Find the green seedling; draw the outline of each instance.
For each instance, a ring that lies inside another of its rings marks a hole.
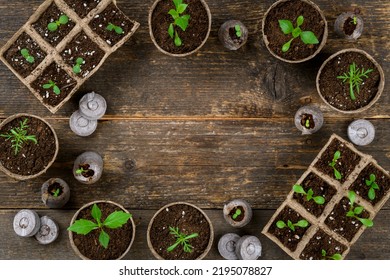
[[[242,211],[241,210],[237,208],[235,212],[232,217],[233,219],[234,220],[238,218],[242,213]]]
[[[348,196],[350,203],[350,208],[346,215],[347,217],[351,217],[356,219],[360,221],[361,223],[367,227],[372,227],[373,225],[373,221],[370,219],[362,218],[357,215],[361,215],[364,210],[365,209],[361,206],[356,207],[355,208],[354,203],[356,199],[356,195],[354,191],[350,191],[348,192]]]
[[[79,57],[76,60],[76,64],[74,65],[72,69],[75,74],[79,74],[81,71],[81,66],[84,62],[83,58]]]
[[[61,15],[58,20],[55,21],[48,24],[47,27],[49,31],[56,31],[60,25],[64,25],[68,23],[69,21],[69,20],[68,16],[64,15]]]
[[[327,259],[336,260],[341,260],[342,258],[341,254],[336,253],[331,256],[327,256],[327,252],[323,249],[321,251],[322,258],[323,260]]]
[[[310,127],[310,121],[308,118],[305,122],[305,127],[308,128]]]
[[[296,23],[297,25],[294,29],[293,23],[289,20],[278,20],[279,24],[279,26],[284,34],[286,35],[291,34],[292,38],[282,46],[282,52],[286,52],[290,49],[291,43],[295,38],[300,37],[300,38],[304,44],[317,44],[320,42],[312,31],[303,31],[300,27],[303,23],[305,18],[301,15],[297,18]]]
[[[186,31],[187,28],[189,23],[190,15],[182,15],[185,11],[187,8],[188,4],[183,3],[183,0],[173,0],[176,9],[170,9],[168,13],[170,15],[171,15],[174,21],[172,24],[171,22],[168,29],[168,33],[171,38],[174,39],[174,45],[178,47],[182,45],[182,41],[179,36],[175,28],[177,25],[182,31]]]
[[[35,62],[35,60],[34,56],[30,55],[30,54],[28,50],[24,48],[25,49],[21,49],[20,52],[23,57],[24,57],[27,62],[31,63],[31,64]]]
[[[116,211],[107,216],[107,218],[103,221],[101,221],[102,212],[98,206],[94,204],[91,211],[91,214],[94,219],[94,221],[83,219],[76,220],[67,230],[74,232],[78,234],[86,235],[90,233],[91,231],[96,230],[100,230],[99,241],[100,245],[106,249],[108,248],[110,237],[104,230],[104,228],[115,229],[122,227],[132,216],[130,213],[126,213],[123,211]]]
[[[301,219],[303,220],[299,220],[297,223],[293,223],[289,220],[287,221],[287,225],[285,222],[281,220],[277,221],[276,226],[280,229],[286,228],[287,227],[291,229],[294,232],[296,227],[306,228],[309,224],[307,220]]]
[[[53,88],[51,89],[53,89],[53,93],[57,95],[59,95],[61,92],[59,88],[56,84],[56,83],[51,80],[49,80],[48,83],[43,85],[42,88],[47,89]]]
[[[357,67],[355,62],[353,62],[349,67],[349,72],[344,73],[342,76],[337,76],[337,78],[342,80],[343,84],[344,83],[348,82],[349,86],[350,96],[351,100],[356,100],[355,92],[355,89],[358,94],[360,93],[360,87],[363,83],[363,78],[368,78],[368,74],[372,72],[374,70],[372,69],[364,70],[364,68],[360,69]]]
[[[376,196],[375,190],[379,190],[379,186],[378,185],[375,181],[376,180],[376,176],[374,174],[370,174],[369,180],[366,179],[365,182],[366,186],[369,187],[368,196],[370,200],[374,200]]]
[[[78,175],[80,175],[88,171],[89,170],[86,170],[82,167],[79,168],[74,172]]]
[[[241,38],[242,34],[242,32],[240,27],[241,26],[237,24],[237,25],[234,26],[236,36],[239,38]]]
[[[176,237],[176,242],[168,248],[167,249],[168,252],[170,252],[174,250],[178,245],[182,245],[183,247],[184,252],[191,253],[193,248],[194,247],[190,244],[189,243],[189,239],[195,238],[199,236],[199,234],[197,233],[193,233],[189,235],[186,235],[182,233],[180,233],[178,227],[174,228],[175,227],[169,227],[170,233]]]
[[[357,17],[355,16],[353,16],[352,23],[355,25],[357,25]]]
[[[106,28],[106,30],[110,31],[114,31],[115,33],[119,35],[124,33],[123,29],[119,26],[115,25],[111,23],[109,23]]]
[[[324,204],[325,202],[325,201],[324,197],[320,196],[314,196],[313,198],[313,191],[311,188],[306,192],[303,188],[302,186],[298,185],[294,185],[293,187],[293,191],[299,194],[305,195],[306,196],[306,200],[309,201],[310,201],[312,198],[314,202],[320,205]]]
[[[58,197],[60,193],[61,189],[59,187],[57,190],[56,188],[52,194],[54,197]]]
[[[20,121],[20,126],[12,129],[7,133],[5,134],[0,134],[0,136],[6,139],[6,140],[10,140],[12,145],[11,145],[14,150],[15,155],[17,155],[25,142],[30,141],[36,144],[38,143],[38,142],[35,135],[27,135],[27,129],[29,126],[27,125],[28,119],[26,118],[22,121]]]
[[[333,168],[334,172],[334,175],[337,180],[341,180],[342,176],[342,175],[336,168],[337,160],[341,158],[341,152],[337,150],[334,154],[332,161],[329,164],[329,166]]]

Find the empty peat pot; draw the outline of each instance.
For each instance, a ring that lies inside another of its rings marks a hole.
[[[107,104],[105,99],[100,95],[94,92],[91,92],[86,94],[80,99],[79,104],[79,110],[81,114],[82,115],[86,118],[90,120],[97,120],[103,117],[105,113],[107,108]]]
[[[295,126],[301,131],[303,135],[310,134],[317,132],[323,125],[324,120],[323,115],[323,114],[320,109],[314,106],[310,105],[307,105],[300,108],[299,109],[296,113],[294,119]]]
[[[227,233],[220,238],[218,244],[218,250],[221,256],[226,259],[231,260],[237,260],[238,258],[236,254],[236,245],[240,237],[238,234],[232,233]]]
[[[353,121],[348,127],[347,131],[349,140],[356,145],[363,146],[370,144],[374,139],[375,137],[375,128],[372,123],[368,121],[363,119]]]
[[[59,178],[52,178],[43,183],[43,184],[41,188],[41,194],[42,200],[45,205],[50,208],[60,208],[62,207],[69,201],[70,197],[70,189],[67,183],[63,180]]]
[[[226,48],[230,50],[236,50],[240,48],[247,42],[248,36],[248,30],[243,23],[237,20],[230,20],[223,23],[218,32],[218,37],[220,41],[223,45]]]
[[[88,151],[83,153],[77,157],[74,163],[73,170],[73,174],[76,179],[80,182],[84,184],[92,184],[98,181],[102,175],[103,169],[103,160],[101,156],[96,152],[92,151]]]
[[[76,110],[71,116],[69,120],[69,125],[71,129],[76,135],[84,137],[91,135],[96,129],[97,127],[97,120],[92,120],[87,118],[82,114],[81,114],[80,110]]]
[[[349,40],[355,40],[359,38],[362,34],[363,30],[364,23],[363,25],[363,20],[360,15],[358,15],[352,12],[344,12],[337,17],[334,25],[334,29],[337,34],[342,38]]]
[[[39,231],[40,227],[40,219],[38,215],[34,210],[24,209],[18,212],[15,216],[13,222],[13,227],[16,234],[22,237],[29,237],[33,236]]]
[[[239,260],[255,260],[259,257],[261,256],[262,248],[260,241],[256,236],[251,236],[247,235],[242,237],[237,241],[236,246],[236,254]]]
[[[224,205],[223,212],[224,219],[232,226],[238,228],[244,227],[246,225],[251,221],[252,217],[252,210],[249,204],[249,203],[244,200],[240,199],[235,199],[231,201]]]
[[[40,244],[45,245],[49,244],[55,241],[57,238],[59,234],[59,227],[57,223],[51,217],[47,216],[42,216],[40,219],[40,226],[39,230],[35,236],[35,238]]]

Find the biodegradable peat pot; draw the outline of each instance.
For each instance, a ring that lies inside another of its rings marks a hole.
[[[300,108],[296,113],[294,119],[295,126],[301,131],[303,136],[304,135],[311,134],[317,132],[322,126],[324,122],[323,115],[323,114],[320,109],[314,106],[307,105]]]
[[[189,260],[198,259],[203,259],[210,250],[213,243],[214,235],[213,225],[207,215],[199,208],[192,204],[184,202],[177,202],[166,205],[156,212],[149,223],[147,234],[147,243],[153,255],[158,259],[185,259]],[[187,235],[198,233],[199,236],[189,239],[189,243],[192,247],[192,252],[184,252],[183,246],[179,244],[176,248],[169,252],[166,250],[176,242],[177,238],[172,233],[171,235],[170,227],[177,228],[180,233]]]
[[[18,180],[27,180],[37,177],[46,172],[55,160],[58,153],[59,145],[56,133],[50,124],[40,117],[28,114],[17,114],[9,117],[0,124],[0,170],[4,172],[7,175]],[[9,131],[12,129],[15,131],[20,130],[23,123],[24,123],[26,134],[25,136],[30,136],[34,135],[37,142],[37,144],[30,140],[24,141],[23,142],[17,154],[14,153],[16,151],[11,142],[14,139],[6,137],[13,134]]]
[[[316,80],[317,90],[322,100],[333,109],[342,113],[360,113],[373,106],[380,97],[383,91],[385,80],[384,73],[381,66],[369,54],[362,50],[356,49],[344,49],[330,56],[322,65],[318,72]],[[354,87],[353,92],[355,100],[352,99],[351,89],[348,81],[345,82],[339,77],[349,73],[353,63],[357,69],[366,71],[372,68],[372,72],[367,74],[368,78],[362,77],[363,82],[360,86],[359,93]]]
[[[165,54],[176,57],[182,57],[190,55],[198,51],[206,42],[209,36],[211,28],[211,13],[207,4],[204,0],[184,0],[182,4],[188,4],[187,9],[180,15],[190,15],[189,23],[187,28],[184,32],[177,25],[174,29],[178,34],[182,42],[181,46],[176,46],[173,38],[170,37],[168,30],[170,24],[174,22],[173,17],[167,13],[172,9],[176,9],[173,0],[156,0],[150,9],[148,18],[149,32],[152,40],[158,50]]]
[[[45,205],[50,208],[60,208],[62,207],[69,201],[70,197],[70,189],[67,183],[63,180],[59,178],[52,178],[44,182],[42,186],[41,191],[42,200]]]
[[[230,20],[223,23],[218,32],[218,36],[220,41],[223,45],[226,48],[230,50],[237,50],[243,46],[247,41],[248,37],[248,30],[243,23],[237,20]]]
[[[342,38],[349,40],[356,40],[362,35],[363,29],[364,23],[363,25],[363,20],[360,15],[355,14],[357,13],[349,12],[344,12],[337,17],[334,25],[334,29],[337,34]]]
[[[74,163],[73,170],[73,174],[76,179],[80,182],[84,184],[92,184],[98,181],[102,175],[103,169],[103,160],[101,156],[97,153],[93,151],[88,151],[83,153],[77,157]]]
[[[235,199],[231,201],[224,205],[223,212],[224,219],[232,226],[238,228],[244,227],[246,225],[251,221],[252,217],[252,211],[251,207],[247,201],[240,199]]]
[[[85,260],[91,259],[98,260],[118,260],[123,258],[129,251],[135,238],[136,227],[132,217],[121,228],[111,229],[104,227],[104,231],[109,235],[110,239],[107,249],[106,249],[100,245],[99,240],[100,230],[94,230],[86,235],[80,235],[68,230],[68,233],[71,246],[77,256]],[[122,205],[111,201],[102,200],[100,201],[94,201],[84,205],[74,215],[71,221],[70,225],[73,225],[74,222],[79,219],[85,219],[95,221],[91,214],[92,207],[95,203],[99,207],[102,213],[101,221],[104,221],[109,215],[115,211],[122,211],[129,213]]]
[[[323,13],[316,4],[307,0],[279,0],[270,6],[270,7],[265,14],[262,23],[262,27],[263,39],[266,47],[273,56],[283,61],[291,63],[300,63],[311,59],[319,53],[326,43],[328,32],[328,28],[326,19]],[[300,27],[302,31],[312,31],[320,42],[317,44],[305,44],[299,37],[294,39],[291,43],[289,50],[285,52],[282,51],[282,46],[292,38],[291,33],[286,35],[282,32],[278,20],[288,20],[292,23],[294,28],[297,27],[297,19],[300,15],[304,17],[303,23]]]

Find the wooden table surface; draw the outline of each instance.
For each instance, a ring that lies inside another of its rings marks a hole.
[[[121,203],[132,212],[138,225],[135,241],[126,259],[154,259],[146,244],[146,229],[150,219],[157,209],[170,202],[183,201],[194,203],[206,211],[214,225],[215,241],[207,259],[220,259],[217,248],[218,238],[228,232],[257,235],[263,244],[263,259],[290,259],[280,248],[260,233],[275,210],[285,198],[291,187],[303,173],[333,132],[347,139],[347,125],[356,118],[370,119],[376,129],[376,138],[372,144],[357,149],[373,156],[385,170],[390,170],[390,112],[389,83],[385,84],[383,95],[371,109],[361,115],[344,115],[331,110],[320,99],[315,88],[315,77],[322,62],[333,53],[344,48],[356,47],[368,51],[382,66],[386,77],[390,77],[390,2],[381,0],[355,1],[315,0],[324,12],[329,24],[329,37],[326,46],[314,60],[297,65],[291,65],[277,60],[270,55],[262,41],[261,22],[264,13],[274,1],[234,0],[207,0],[212,14],[212,29],[208,41],[198,53],[189,57],[177,59],[161,54],[150,40],[147,22],[148,9],[154,0],[117,0],[118,5],[126,15],[139,22],[141,26],[130,40],[107,60],[97,73],[86,82],[78,93],[53,116],[12,73],[5,65],[0,64],[0,120],[16,113],[30,113],[46,118],[54,127],[59,138],[60,150],[56,161],[46,174],[33,180],[18,182],[0,173],[0,259],[77,259],[70,246],[66,230],[75,211],[84,204],[94,200],[107,199]],[[348,259],[390,259],[390,206],[388,202],[375,219],[375,226],[365,232],[351,250]],[[25,208],[34,209],[40,214],[50,215],[58,221],[61,231],[57,242],[46,246],[40,245],[33,239],[20,238],[13,232],[12,221],[17,211]],[[99,121],[97,130],[91,137],[81,138],[72,133],[68,124],[69,117],[76,110],[81,95],[92,90],[104,96],[108,104],[107,114]],[[0,0],[0,46],[4,45],[40,4],[43,0]],[[87,150],[95,150],[103,155],[105,167],[101,180],[94,185],[88,186],[77,183],[72,174],[71,168],[76,156]],[[332,29],[336,15],[359,6],[364,19],[365,29],[362,37],[357,41],[351,42],[338,38]],[[49,178],[58,176],[67,181],[71,188],[71,199],[63,210],[49,210],[41,201],[40,189],[43,182]],[[240,19],[249,28],[249,40],[243,48],[235,52],[224,49],[218,40],[217,33],[223,22],[230,19]],[[305,103],[315,104],[324,111],[325,125],[316,135],[304,136],[294,127],[293,117],[297,109]],[[222,219],[223,204],[233,198],[244,198],[255,208],[253,221],[241,230],[233,229]]]

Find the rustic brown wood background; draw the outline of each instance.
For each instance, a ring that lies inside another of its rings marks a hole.
[[[118,5],[125,14],[141,23],[141,27],[130,40],[107,60],[105,64],[60,111],[53,116],[2,63],[0,67],[0,119],[22,112],[34,114],[47,118],[57,131],[60,143],[60,150],[57,160],[47,174],[31,181],[17,182],[0,173],[0,259],[76,259],[68,240],[66,229],[75,211],[85,203],[99,199],[109,199],[122,204],[132,211],[138,224],[135,243],[126,258],[131,259],[152,259],[146,240],[146,228],[154,212],[165,204],[176,201],[191,202],[206,210],[212,220],[215,231],[215,244],[206,259],[221,259],[217,250],[217,241],[224,233],[252,234],[259,237],[263,245],[263,259],[290,259],[283,251],[259,232],[333,132],[347,139],[346,129],[349,123],[358,118],[370,119],[376,128],[376,140],[370,145],[358,149],[373,156],[386,170],[390,170],[390,113],[389,82],[385,86],[384,93],[376,105],[362,115],[344,115],[333,111],[320,100],[315,87],[315,76],[322,62],[333,53],[344,48],[357,47],[369,52],[383,67],[386,77],[390,77],[390,20],[390,2],[380,0],[362,1],[315,0],[325,14],[330,27],[328,42],[319,56],[307,63],[291,65],[278,61],[269,54],[262,41],[261,22],[264,13],[274,1],[232,0],[207,0],[213,17],[211,34],[206,44],[197,54],[177,60],[159,53],[150,39],[147,22],[148,9],[154,0],[118,0]],[[16,211],[24,208],[36,209],[38,213],[50,215],[59,222],[61,229],[60,237],[54,244],[43,246],[31,239],[20,238],[13,232],[12,221]],[[390,206],[388,202],[375,220],[375,226],[364,233],[348,255],[348,259],[390,259]],[[106,98],[108,105],[107,115],[99,122],[97,131],[90,137],[80,138],[73,134],[68,125],[69,116],[75,111],[82,95],[92,89]],[[1,47],[23,24],[43,0],[0,0],[0,43]],[[71,174],[72,161],[85,150],[96,150],[103,155],[105,164],[104,175],[97,184],[89,186],[78,184]],[[65,179],[71,187],[71,200],[63,210],[48,210],[40,200],[40,187],[43,182],[54,175]],[[332,28],[336,15],[359,6],[364,20],[365,28],[363,36],[357,42],[350,42],[337,38]],[[316,135],[302,136],[293,124],[293,117],[297,109],[306,102],[318,105],[325,112],[325,125]],[[229,227],[222,217],[223,202],[238,197],[248,200],[255,210],[254,220],[246,227],[238,230]],[[225,50],[217,39],[218,28],[228,19],[240,19],[249,29],[249,40],[243,48],[235,52]]]

